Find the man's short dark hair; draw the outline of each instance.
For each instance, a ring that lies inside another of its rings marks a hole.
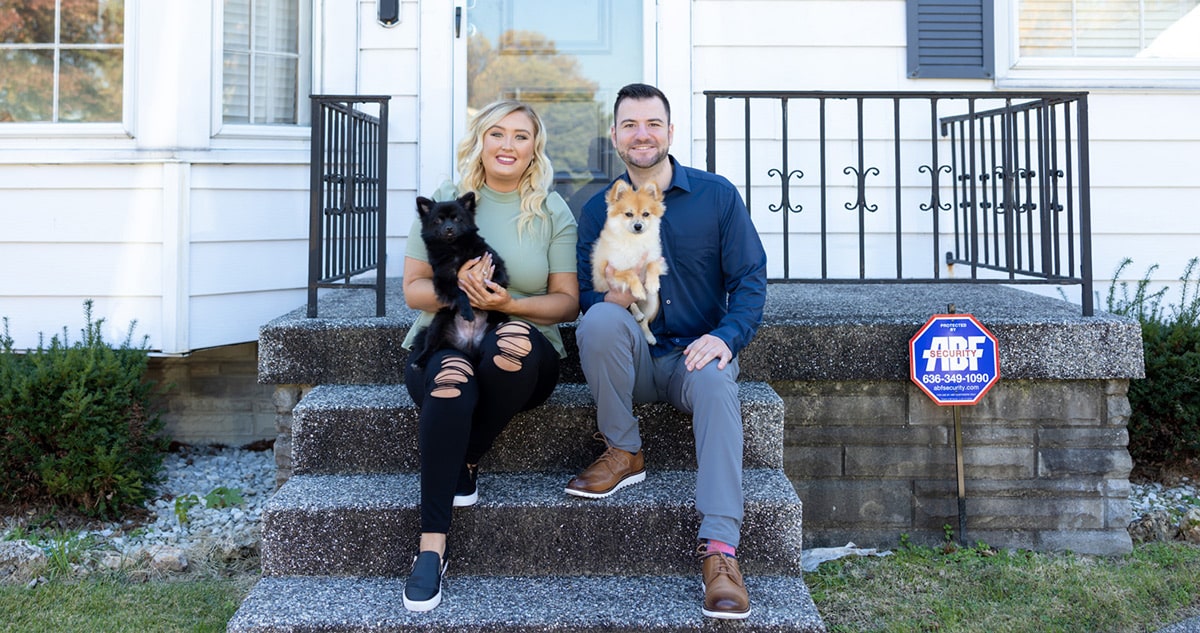
[[[642,83],[633,83],[625,86],[620,89],[615,100],[613,112],[614,116],[614,124],[616,123],[617,111],[622,101],[626,99],[642,100],[656,98],[661,100],[665,108],[667,116],[667,123],[670,123],[670,105],[668,100],[664,93],[656,87]]]

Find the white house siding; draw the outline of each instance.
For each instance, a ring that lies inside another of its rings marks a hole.
[[[252,341],[260,324],[303,304],[307,258],[307,132],[220,129],[215,100],[214,2],[186,3],[128,0],[133,13],[126,39],[130,70],[126,125],[79,133],[44,126],[16,134],[0,125],[0,267],[0,316],[7,316],[18,346],[36,346],[38,332],[79,331],[83,300],[91,298],[116,339],[134,318],[154,349],[172,353]],[[913,80],[906,77],[905,1],[901,0],[658,0],[647,13],[657,16],[655,64],[646,75],[674,100],[675,154],[689,164],[704,166],[704,90],[756,90],[993,91],[998,83],[990,80]],[[385,29],[375,22],[375,3],[314,0],[314,93],[389,95],[389,277],[400,275],[413,198],[452,176],[456,129],[462,128],[454,58],[462,51],[452,35],[454,1],[403,0],[399,25]],[[1156,284],[1172,284],[1189,258],[1200,254],[1196,205],[1200,180],[1193,163],[1200,154],[1200,90],[1183,88],[1112,88],[1103,84],[1057,86],[1007,76],[1003,88],[1087,89],[1090,109],[1094,272],[1100,292],[1122,257],[1135,259],[1124,278],[1135,281],[1154,263]],[[881,204],[869,234],[872,265],[891,260],[888,165],[867,194]],[[813,222],[814,144],[797,141],[791,155],[806,175],[795,193],[806,212],[792,216],[798,227]],[[833,275],[855,270],[851,220],[835,217]],[[722,173],[742,185],[733,147],[742,130],[730,119],[721,118]],[[923,181],[904,176],[904,226],[918,227]],[[756,217],[777,271],[783,257],[778,214]],[[779,187],[765,176],[753,176],[755,206],[773,201]],[[854,189],[843,182],[830,189],[830,209],[842,209]],[[760,141],[779,136],[775,123],[757,123],[753,133]],[[905,271],[920,271],[929,262],[906,251]],[[904,242],[922,245],[932,238],[912,227]],[[811,237],[793,240],[793,260],[811,244]],[[996,65],[1004,70],[1007,35],[1002,34]],[[870,131],[868,122],[869,146],[881,144],[882,134]],[[1008,11],[1010,0],[996,0],[998,16]],[[905,154],[927,151],[917,142]]]
[[[0,165],[0,266],[9,272],[0,283],[0,316],[8,316],[10,332],[19,347],[36,346],[38,333],[55,334],[65,325],[73,337],[83,325],[83,301],[93,299],[95,316],[107,320],[106,338],[120,339],[132,319],[137,321],[136,336],[148,335],[151,349],[179,352],[257,339],[257,326],[303,302],[307,258],[307,165],[241,165],[151,161],[137,164],[96,162],[87,164]]]
[[[189,287],[189,339],[192,350],[257,339],[257,327],[304,302],[298,290],[306,287],[307,279],[309,170],[306,164],[252,164],[233,167],[217,164],[199,164],[191,167],[190,252],[186,281]]]
[[[7,317],[10,333],[19,347],[36,347],[40,331],[48,340],[67,326],[68,339],[77,341],[84,321],[83,302],[94,299],[94,316],[107,320],[106,338],[121,341],[132,319],[138,321],[136,332],[139,342],[142,333],[161,340],[162,328],[160,301],[163,283],[159,273],[163,256],[162,231],[162,169],[155,164],[56,164],[52,165],[0,164],[0,271],[0,316]]]

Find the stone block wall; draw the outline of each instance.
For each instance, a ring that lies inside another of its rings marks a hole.
[[[169,388],[163,402],[166,435],[175,441],[198,445],[219,444],[231,446],[241,446],[260,441],[273,439],[276,435],[276,410],[271,399],[275,387],[257,382],[258,344],[253,342],[195,351],[183,357],[151,357],[147,378]]]
[[[984,541],[993,546],[1052,550],[1068,548],[1084,553],[1113,554],[1130,551],[1131,543],[1125,528],[1130,515],[1128,475],[1132,465],[1127,449],[1128,379],[1103,380],[1001,380],[978,405],[958,407],[962,426],[967,542]],[[958,539],[957,475],[952,407],[939,407],[909,381],[779,381],[770,383],[786,403],[785,469],[805,504],[805,546],[838,546],[851,541],[861,546],[894,547],[904,533],[915,543],[940,543],[948,524]]]

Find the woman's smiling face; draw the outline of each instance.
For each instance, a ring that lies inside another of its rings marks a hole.
[[[516,190],[522,176],[532,162],[534,150],[534,123],[526,113],[521,111],[513,111],[484,132],[481,157],[487,186],[497,191],[508,192]]]

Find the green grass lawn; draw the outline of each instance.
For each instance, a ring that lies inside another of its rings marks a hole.
[[[1065,632],[1093,633],[1150,632],[1188,616],[1200,614],[1200,547],[1178,542],[1138,545],[1131,555],[1111,558],[996,550],[981,545],[973,548],[900,547],[890,557],[854,557],[828,562],[804,577],[830,633],[867,632],[947,632],[1028,633]],[[83,579],[57,579],[32,586],[0,585],[0,632],[222,632],[257,576],[244,573],[231,577],[177,578],[144,582],[113,574]]]
[[[91,633],[222,632],[256,579],[249,575],[234,578],[135,582],[116,576],[78,580],[54,580],[32,587],[5,585],[0,587],[0,632],[34,632]]]
[[[988,547],[954,548],[903,547],[887,558],[850,558],[826,563],[805,578],[830,633],[869,631],[1010,632],[1151,632],[1187,616],[1200,614],[1200,547],[1177,542],[1137,545],[1132,554],[1122,557],[1101,557],[992,550]]]

